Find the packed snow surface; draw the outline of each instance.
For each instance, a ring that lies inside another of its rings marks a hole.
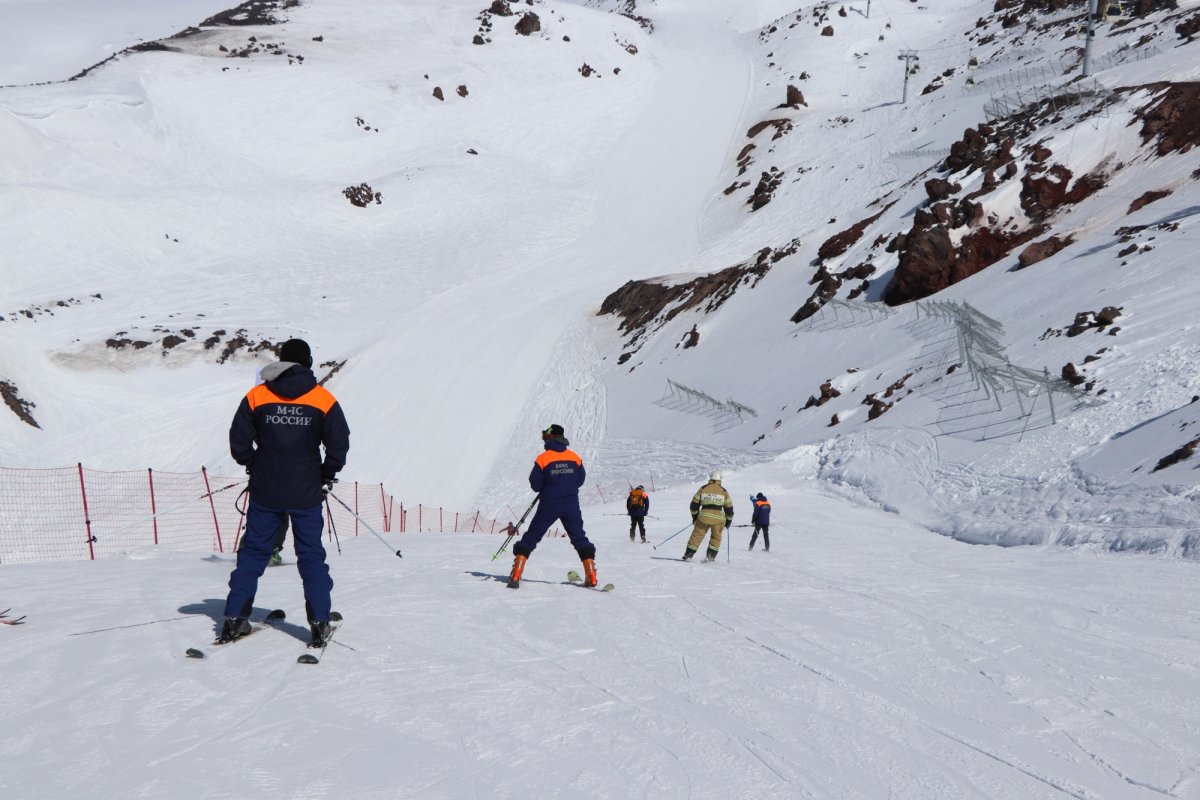
[[[661,543],[686,523],[691,488],[653,494],[648,544],[629,543],[620,504],[585,508],[587,529],[598,547],[599,577],[617,588],[606,595],[563,582],[579,562],[565,539],[547,539],[532,555],[520,590],[505,587],[509,557],[491,561],[501,536],[429,534],[343,537],[340,557],[330,545],[335,603],[346,620],[318,666],[297,665],[307,638],[299,580],[291,563],[268,570],[260,584],[255,615],[283,607],[289,621],[227,647],[209,647],[222,607],[230,558],[146,553],[95,563],[24,565],[6,568],[4,598],[30,617],[23,627],[0,626],[1,795],[9,797],[68,798],[713,798],[957,800],[1200,798],[1200,763],[1196,743],[1200,614],[1180,597],[1196,597],[1200,576],[1192,564],[1149,557],[1024,548],[981,548],[942,538],[776,466],[734,474],[727,481],[744,524],[749,491],[764,490],[775,506],[770,552],[747,550],[749,529],[736,528],[716,564],[680,562],[686,534]],[[189,646],[209,651],[205,661],[185,658]]]

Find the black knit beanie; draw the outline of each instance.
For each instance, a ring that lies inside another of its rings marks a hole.
[[[281,346],[279,350],[279,357],[280,361],[295,363],[308,368],[312,367],[313,361],[310,348],[307,342],[301,339],[290,339]]]

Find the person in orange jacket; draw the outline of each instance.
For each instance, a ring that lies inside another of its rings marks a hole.
[[[643,485],[639,485],[628,494],[626,505],[627,511],[630,518],[630,526],[629,537],[631,542],[635,541],[635,531],[640,530],[641,542],[646,543],[645,519],[648,513],[650,501]]]
[[[586,474],[581,457],[570,449],[562,425],[552,424],[542,432],[544,451],[536,459],[529,476],[529,482],[532,490],[539,493],[539,505],[525,533],[513,548],[514,562],[508,584],[510,588],[518,588],[526,561],[555,520],[561,522],[578,554],[584,570],[584,586],[597,587],[598,580],[594,561],[596,549],[588,539],[584,530],[578,492],[584,482]]]

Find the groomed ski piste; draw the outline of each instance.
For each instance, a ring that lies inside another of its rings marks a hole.
[[[651,544],[629,543],[624,521],[602,515],[620,507],[589,507],[585,520],[598,548],[599,580],[618,584],[612,593],[584,592],[564,579],[579,564],[565,539],[548,539],[535,551],[517,592],[504,586],[511,558],[490,561],[499,537],[405,533],[402,561],[369,536],[343,542],[343,555],[331,554],[335,605],[346,619],[318,666],[296,664],[308,640],[298,579],[291,565],[268,570],[260,586],[257,618],[278,604],[289,620],[191,661],[183,651],[210,643],[232,561],[179,553],[77,565],[45,564],[7,571],[3,591],[30,607],[30,624],[3,633],[3,792],[5,797],[334,798],[984,798],[988,799],[1200,797],[1195,748],[1200,631],[1195,606],[1181,601],[1200,590],[1195,565],[1148,558],[1025,548],[979,548],[943,538],[800,477],[812,466],[799,461],[735,473],[726,480],[733,490],[763,489],[778,510],[769,553],[747,550],[749,529],[733,528],[730,548],[713,564],[662,561],[682,555],[685,534],[651,549],[687,522],[688,490],[663,491],[653,498],[666,519],[648,526]]]
[[[297,664],[308,638],[294,556],[262,577],[253,621],[280,607],[287,620],[215,648],[232,556],[141,547],[98,562],[0,563],[0,606],[22,625],[0,625],[0,798],[446,798],[804,798],[808,800],[1200,800],[1200,528],[1194,456],[1157,469],[1200,425],[1200,356],[1195,315],[1200,146],[1158,157],[1139,131],[1149,91],[1132,89],[1100,112],[1048,121],[1035,137],[1078,176],[1121,161],[1114,185],[1053,218],[1074,244],[1020,272],[1010,257],[932,298],[971,305],[1003,324],[1001,360],[1035,370],[1078,364],[1096,389],[1010,424],[1012,397],[995,413],[953,375],[954,326],[878,302],[896,263],[882,246],[929,202],[922,182],[991,98],[960,83],[974,54],[979,86],[1038,72],[1078,56],[1068,8],[1048,34],[1001,24],[992,2],[802,4],[791,0],[537,0],[487,15],[484,0],[308,0],[279,11],[279,24],[219,25],[167,39],[231,8],[232,0],[74,2],[0,0],[0,260],[5,286],[0,333],[5,398],[40,427],[0,407],[0,466],[238,472],[227,455],[227,422],[267,356],[254,343],[306,337],[353,429],[345,481],[381,482],[401,500],[501,514],[532,499],[525,481],[546,424],[562,423],[595,484],[652,483],[648,544],[630,543],[620,501],[583,508],[604,592],[580,591],[565,576],[581,566],[564,538],[544,539],[512,592],[500,535],[403,533],[347,535],[328,550],[342,626],[316,664]],[[800,240],[798,248],[711,313],[694,307],[636,336],[596,310],[626,280],[679,285]],[[1099,76],[1108,89],[1197,80],[1197,43],[1173,32],[1194,2],[1125,26],[1104,26]],[[819,245],[878,212],[833,271],[873,257],[880,268],[858,305],[789,323],[810,293]],[[735,500],[735,524],[716,563],[681,562],[688,526],[687,501],[715,467]],[[751,493],[772,501],[771,552],[748,551]],[[1120,306],[1119,327],[1062,335],[1079,312]],[[757,412],[734,419],[674,394],[679,386]],[[863,396],[908,381],[884,416],[869,420]],[[769,204],[748,211],[759,174],[784,173]],[[988,211],[1019,216],[1016,189],[1002,186]],[[901,106],[901,51],[922,54]],[[382,195],[360,209],[341,193],[363,182]],[[789,82],[802,88],[807,105],[780,110]],[[530,10],[542,26],[525,37],[512,28]],[[824,382],[841,395],[805,410]],[[679,347],[695,323],[700,345]]]

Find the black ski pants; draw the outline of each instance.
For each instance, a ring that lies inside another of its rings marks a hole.
[[[753,549],[758,536],[761,530],[764,543],[764,549],[769,550],[769,525],[762,525],[756,524],[752,536],[750,543],[749,548]]]
[[[640,530],[641,539],[645,540],[646,536],[644,517],[631,515],[630,518],[631,521],[629,535],[632,541],[635,537],[635,531]]]

